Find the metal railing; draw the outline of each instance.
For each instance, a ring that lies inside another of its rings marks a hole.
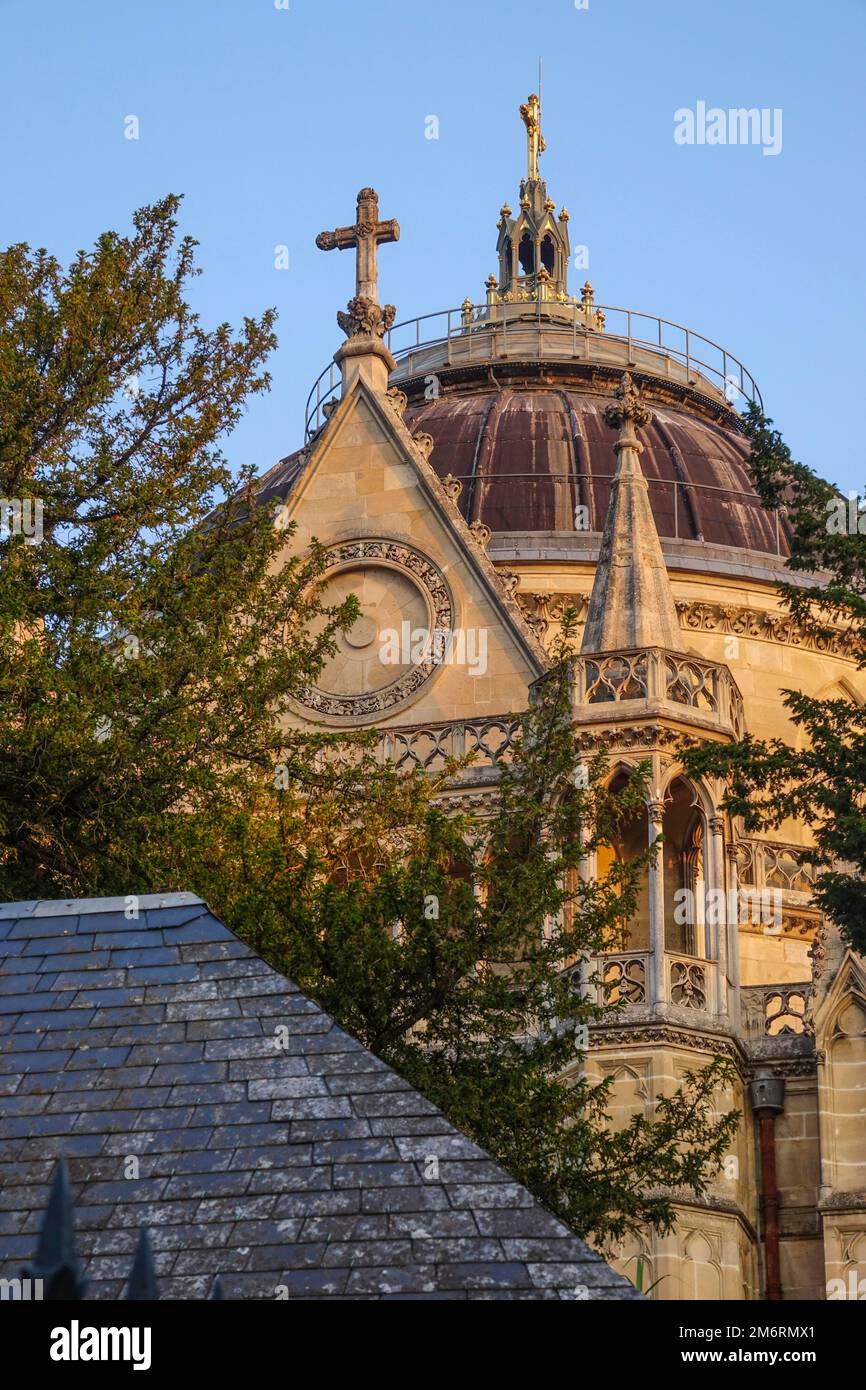
[[[617,306],[592,304],[592,311],[601,310],[606,320],[604,331],[588,327],[586,311],[580,304],[562,305],[538,299],[533,304],[511,303],[467,305],[418,316],[393,325],[384,338],[399,367],[394,378],[407,379],[431,364],[421,359],[444,345],[448,362],[454,352],[461,362],[472,363],[508,358],[510,344],[540,361],[582,360],[603,363],[610,358],[604,347],[612,343],[626,344],[630,364],[635,348],[649,355],[648,363],[670,378],[672,364],[683,369],[685,384],[696,385],[701,376],[735,411],[751,400],[763,405],[756,381],[740,359],[719,344],[692,329],[659,316]],[[340,370],[333,361],[319,374],[308,396],[305,409],[305,439],[318,431],[327,416],[324,408],[340,388]],[[527,333],[534,331],[536,344],[527,343]]]
[[[757,492],[677,478],[657,478],[644,475],[649,487],[672,488],[673,534],[664,530],[656,516],[656,524],[660,537],[668,539],[690,539],[689,535],[681,535],[680,524],[683,507],[679,494],[698,497],[704,494],[711,494],[709,501],[714,501],[716,496],[754,506],[761,512],[766,512],[768,523],[773,528],[774,553],[781,558],[783,554],[781,542],[784,532],[784,521],[788,513],[788,507],[765,509]],[[615,473],[571,473],[541,474],[527,471],[492,474],[480,471],[475,474],[453,474],[462,484],[483,481],[487,488],[500,484],[507,485],[524,479],[531,480],[534,485],[544,484],[557,485],[612,483]],[[574,526],[577,532],[584,528]]]

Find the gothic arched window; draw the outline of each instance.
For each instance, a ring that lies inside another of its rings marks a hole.
[[[533,241],[528,232],[525,232],[521,238],[519,245],[518,252],[519,262],[521,270],[524,275],[530,275],[534,273],[535,269],[535,249]]]
[[[600,845],[597,851],[597,874],[599,881],[603,880],[614,862],[628,862],[645,852],[648,841],[648,824],[646,808],[642,806],[622,823],[610,843]],[[645,870],[641,877],[635,913],[628,925],[623,942],[612,943],[614,949],[624,949],[630,951],[647,951],[650,945],[649,930],[649,899],[648,878]],[[621,770],[612,778],[611,787],[613,791],[620,791],[628,779],[628,772]]]
[[[704,835],[703,819],[691,784],[678,777],[671,786],[665,808],[663,825],[664,843],[661,853],[664,877],[665,901],[665,946],[667,950],[703,958],[707,956],[704,917],[705,892]]]

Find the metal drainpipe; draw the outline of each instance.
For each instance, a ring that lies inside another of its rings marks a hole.
[[[748,1083],[752,1109],[759,1126],[760,1148],[761,1200],[765,1254],[765,1294],[767,1301],[782,1301],[782,1294],[780,1263],[779,1210],[780,1203],[776,1172],[775,1118],[784,1111],[785,1079],[767,1074],[758,1074]]]

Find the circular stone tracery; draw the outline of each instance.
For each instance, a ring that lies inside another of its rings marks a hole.
[[[326,550],[326,564],[321,578],[324,605],[337,605],[354,593],[362,611],[352,628],[337,637],[337,654],[327,663],[316,686],[308,688],[301,701],[305,707],[333,720],[368,720],[402,705],[431,677],[438,666],[433,655],[444,647],[445,636],[453,629],[453,603],[443,575],[430,559],[412,546],[383,539],[364,539],[337,544]]]

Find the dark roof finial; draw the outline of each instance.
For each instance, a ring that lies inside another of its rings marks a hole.
[[[42,1224],[35,1258],[32,1265],[23,1271],[24,1278],[43,1281],[43,1299],[70,1301],[82,1298],[86,1282],[82,1277],[75,1244],[74,1221],[71,1182],[66,1161],[61,1159],[55,1170],[48,1202]]]
[[[146,1228],[142,1227],[140,1230],[134,1259],[129,1278],[125,1298],[131,1301],[155,1301],[159,1298],[152,1250],[149,1236]]]

